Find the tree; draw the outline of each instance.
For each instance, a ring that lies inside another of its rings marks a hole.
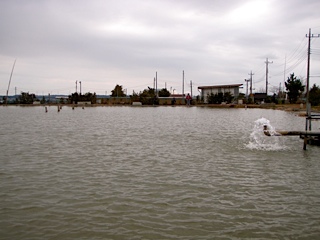
[[[72,93],[72,94],[68,96],[68,101],[69,103],[73,103],[77,104],[77,103],[79,100],[79,95],[76,91],[75,93]]]
[[[320,104],[320,89],[315,83],[311,89],[310,88],[309,95],[309,102],[312,104],[310,105],[316,106]]]
[[[304,90],[305,86],[303,85],[302,84],[301,80],[294,76],[294,73],[292,73],[285,83],[286,90],[288,91],[288,96],[290,104],[291,103],[296,103],[298,98]]]
[[[93,94],[89,92],[84,94],[85,95],[81,95],[76,92],[68,96],[68,101],[69,103],[73,103],[77,104],[80,101],[85,101],[89,102],[89,101],[93,104],[97,103],[96,102],[96,93],[93,93]]]
[[[233,99],[234,98],[230,92],[225,92],[223,96],[223,101],[229,103],[231,103]]]
[[[29,92],[21,92],[21,96],[20,94],[19,99],[20,104],[31,104],[35,101],[33,100],[37,100],[36,96],[34,95],[36,94],[29,94]]]
[[[87,93],[84,94],[86,95],[81,95],[81,101],[89,101],[93,104],[97,103],[96,102],[96,93],[94,92],[93,94],[89,92]]]
[[[211,104],[221,104],[223,102],[231,103],[233,99],[234,98],[230,92],[227,92],[223,94],[221,91],[220,93],[212,94],[214,93],[208,94],[207,99],[208,103]]]
[[[210,95],[208,92],[207,97],[207,102],[210,104],[217,103],[216,99],[217,95],[217,94],[210,93]]]
[[[135,101],[140,101],[139,94],[134,91],[133,90],[133,94],[130,96],[132,101],[134,102]]]
[[[153,88],[148,87],[148,89],[146,89],[141,93],[139,95],[139,99],[142,104],[147,105],[157,105],[159,104],[159,100],[156,95],[155,93],[155,89]]]
[[[40,102],[41,104],[45,104],[45,98],[46,97],[42,96],[42,100]]]
[[[161,97],[169,97],[171,95],[169,91],[165,88],[161,89],[158,93],[160,98]]]
[[[209,104],[221,104],[223,101],[223,93],[220,92],[220,93],[213,94],[213,93],[207,95],[207,100]]]
[[[112,94],[110,95],[113,97],[122,97],[126,96],[126,95],[123,90],[123,87],[122,86],[117,84],[114,89],[114,90],[111,91]]]

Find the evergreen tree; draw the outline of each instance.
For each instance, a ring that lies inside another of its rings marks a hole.
[[[89,102],[89,101],[93,104],[97,103],[96,102],[96,93],[93,93],[93,94],[89,92],[84,94],[85,95],[81,94],[81,95],[76,92],[68,96],[68,101],[69,103],[73,103],[77,104],[80,101],[84,101]]]
[[[21,96],[20,94],[19,99],[20,104],[32,104],[34,100],[37,100],[35,94],[29,94],[29,92],[21,92]]]
[[[310,105],[316,106],[320,104],[320,89],[315,83],[311,89],[310,88],[309,95],[309,102],[312,104]]]
[[[230,92],[225,92],[223,98],[224,102],[231,103],[233,99],[234,98]]]
[[[40,102],[41,104],[45,104],[45,98],[46,97],[42,96],[42,100]]]
[[[112,94],[110,95],[113,97],[122,97],[126,96],[126,95],[123,90],[123,87],[122,86],[117,84],[114,89],[114,90],[111,91]]]
[[[148,89],[146,89],[141,93],[139,95],[140,103],[141,101],[143,105],[157,105],[159,104],[159,100],[156,95],[155,93],[155,89],[153,88],[148,87]]]
[[[301,80],[294,76],[294,73],[292,73],[285,83],[286,90],[288,91],[288,96],[290,104],[291,103],[296,103],[298,98],[304,90],[305,86],[303,85],[302,84]]]
[[[221,104],[223,102],[231,103],[233,99],[234,98],[230,92],[227,92],[223,94],[221,91],[220,93],[212,94],[214,93],[208,94],[207,99],[208,103],[211,104]]]
[[[171,95],[169,91],[165,88],[161,89],[158,93],[160,98],[161,97],[169,97]]]

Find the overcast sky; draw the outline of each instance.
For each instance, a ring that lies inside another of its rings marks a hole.
[[[76,91],[76,81],[81,81],[82,92],[95,92],[99,94],[110,94],[116,84],[122,85],[129,95],[152,86],[157,72],[158,88],[165,88],[175,93],[182,93],[182,70],[185,74],[185,93],[190,91],[190,80],[193,84],[193,94],[197,96],[198,86],[242,83],[246,88],[245,79],[249,78],[249,74],[252,70],[254,91],[258,92],[265,89],[266,79],[266,58],[270,60],[269,69],[269,92],[282,85],[292,71],[301,79],[306,79],[307,52],[308,40],[306,36],[310,28],[317,36],[320,32],[320,0],[314,0],[181,0],[119,0],[115,1],[101,0],[0,0],[0,95],[6,94],[13,64],[16,58],[15,67],[8,95],[18,94],[22,91],[38,94],[70,94]],[[320,38],[312,38],[311,72],[310,85],[314,83],[320,86]]]

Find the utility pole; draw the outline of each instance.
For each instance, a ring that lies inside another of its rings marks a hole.
[[[310,73],[310,62],[311,46],[311,38],[319,38],[320,36],[320,35],[319,33],[316,37],[314,34],[311,34],[311,28],[309,28],[309,34],[306,34],[306,37],[308,37],[308,53],[307,70],[307,76],[306,93],[307,96],[306,97],[307,104],[309,100],[309,81],[310,75],[309,77]]]
[[[252,94],[252,77],[254,74],[253,72],[252,74],[252,70],[248,75],[250,75],[250,97]]]
[[[311,28],[309,28],[309,34],[305,36],[308,37],[308,52],[307,69],[307,75],[306,92],[306,101],[307,107],[308,109],[309,97],[309,82],[310,66],[310,59],[311,45],[310,47],[311,43]],[[307,131],[307,128],[306,129]]]
[[[284,76],[283,85],[284,83],[283,87],[285,87],[286,77],[286,56],[285,54],[285,58],[284,69]],[[283,91],[284,93],[284,90]]]
[[[280,95],[281,91],[281,81],[279,84],[279,90],[278,93],[279,91],[278,95]]]
[[[81,81],[79,81],[80,87],[80,97],[81,95]]]
[[[248,99],[248,82],[251,80],[249,79],[244,79],[246,83],[246,99]]]
[[[156,74],[156,96],[158,97],[157,84],[157,71]]]
[[[191,98],[192,96],[192,79],[190,82],[191,94]]]
[[[77,92],[77,81],[75,82],[76,84],[76,94]]]
[[[184,98],[184,69],[183,71],[182,84],[182,95]]]
[[[308,128],[311,130],[311,105],[309,102],[309,88],[310,68],[310,63],[311,45],[311,38],[318,38],[320,37],[320,33],[316,36],[312,34],[311,33],[311,28],[309,28],[309,34],[306,34],[306,37],[308,37],[308,53],[307,70],[307,75],[306,92],[306,104],[307,114],[306,127],[305,129],[307,132]],[[306,147],[304,144],[304,149],[305,151]]]
[[[266,65],[266,96],[268,96],[268,65],[269,63],[273,63],[273,61],[271,62],[268,61],[268,58],[266,58],[266,63],[265,61]]]

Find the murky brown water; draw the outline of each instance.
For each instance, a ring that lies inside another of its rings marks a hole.
[[[65,107],[58,113],[56,107],[50,107],[46,114],[43,107],[0,107],[0,239],[287,239],[320,239],[320,147],[308,146],[307,152],[302,150],[303,142],[297,137],[270,138],[265,136],[256,127],[257,119],[266,118],[276,128],[287,130],[303,130],[305,119],[283,111],[251,109],[214,109],[191,107],[93,107],[82,109]]]

